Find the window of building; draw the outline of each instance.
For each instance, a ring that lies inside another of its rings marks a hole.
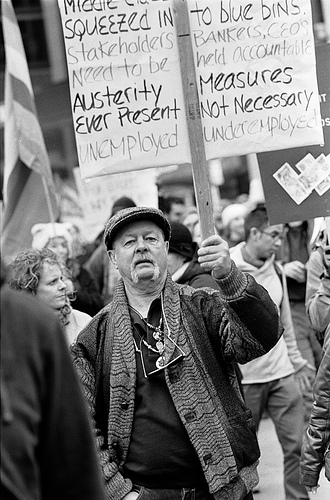
[[[43,18],[41,4],[40,0],[16,0],[11,4],[13,4],[20,29],[28,63],[30,69],[48,67],[49,65]],[[1,24],[0,29],[0,71],[4,71],[5,60],[3,34]]]

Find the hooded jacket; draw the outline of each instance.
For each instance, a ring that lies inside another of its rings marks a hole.
[[[253,276],[257,282],[263,286],[269,293],[277,307],[281,322],[284,328],[284,334],[273,349],[263,356],[244,365],[240,366],[243,377],[242,384],[265,383],[290,375],[297,371],[307,364],[307,360],[302,357],[297,345],[291,317],[290,306],[284,273],[281,266],[274,262],[274,257],[267,259],[262,267],[258,268],[247,262],[243,259],[242,251],[245,241],[230,249],[230,254],[239,269]]]

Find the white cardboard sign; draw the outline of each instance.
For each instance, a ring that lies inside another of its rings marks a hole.
[[[78,0],[58,0],[61,13],[69,77],[72,111],[81,176],[85,178],[152,167],[190,162],[190,151],[180,70],[179,57],[172,0],[159,0],[155,2],[115,0],[84,1]]]
[[[308,144],[323,144],[323,139],[317,83],[313,32],[310,0],[289,0],[281,2],[270,0],[187,0],[201,112],[204,139],[207,159],[296,147]]]
[[[78,167],[74,169],[74,174],[84,218],[86,224],[103,226],[108,219],[112,209],[113,203],[122,196],[126,196],[130,198],[135,202],[137,206],[158,206],[158,191],[156,183],[156,179],[158,174],[157,169],[148,169],[141,171],[128,172],[90,179],[86,181],[81,179],[80,170]]]

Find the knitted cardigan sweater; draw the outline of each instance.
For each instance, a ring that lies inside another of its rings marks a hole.
[[[206,288],[198,289],[174,283],[168,274],[162,296],[162,302],[165,331],[166,356],[170,359],[175,348],[172,342],[167,341],[168,334],[183,349],[185,356],[181,362],[165,368],[165,379],[174,404],[200,460],[210,491],[216,499],[240,500],[258,483],[256,468],[260,454],[251,415],[242,400],[232,362],[244,363],[264,354],[274,346],[282,333],[277,311],[266,290],[255,282],[251,276],[243,274],[233,263],[229,276],[217,281],[221,291]],[[75,345],[71,348],[74,362],[95,424],[100,459],[109,500],[121,500],[132,488],[132,482],[121,474],[128,453],[134,413],[136,374],[136,362],[131,321],[123,281],[119,280],[113,301],[96,315],[80,334]]]

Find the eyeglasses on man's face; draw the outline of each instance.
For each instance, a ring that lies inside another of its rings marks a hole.
[[[269,232],[261,230],[259,230],[259,232],[268,236],[272,238],[274,242],[277,241],[282,241],[285,239],[287,232],[288,231],[279,232],[275,231]]]

